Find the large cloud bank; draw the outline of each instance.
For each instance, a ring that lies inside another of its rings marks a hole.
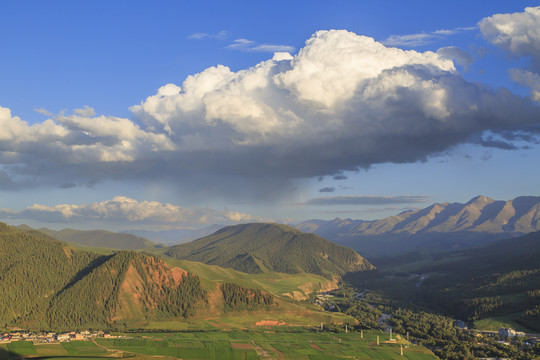
[[[260,221],[270,221],[249,214],[227,209],[221,211],[207,208],[188,208],[155,201],[139,201],[125,196],[117,196],[110,200],[79,205],[71,204],[65,204],[50,206],[35,204],[20,211],[5,209],[0,210],[0,217],[15,220],[28,220],[43,223],[88,222],[104,222],[114,224],[118,226],[132,226],[136,224],[159,226],[172,226],[176,227],[197,224],[229,224],[241,222]]]
[[[508,147],[514,132],[536,132],[540,116],[536,105],[503,89],[493,90],[465,81],[456,70],[452,61],[433,52],[406,51],[385,46],[371,38],[340,30],[316,32],[296,55],[276,53],[273,58],[236,73],[225,66],[218,65],[186,78],[182,85],[168,84],[131,109],[134,119],[93,115],[91,109],[83,109],[72,115],[61,114],[40,124],[29,125],[4,108],[0,108],[0,125],[4,130],[0,136],[0,160],[4,165],[0,180],[6,186],[35,179],[78,183],[119,178],[172,180],[180,186],[188,184],[197,186],[203,177],[209,189],[228,183],[268,186],[264,179],[292,179],[334,174],[384,162],[415,162],[459,144],[467,142]],[[504,134],[505,143],[481,139],[485,131]],[[244,183],[230,180],[245,179]]]

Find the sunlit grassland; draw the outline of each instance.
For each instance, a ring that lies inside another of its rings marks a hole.
[[[332,287],[335,281],[318,275],[305,273],[295,274],[288,274],[272,272],[257,274],[249,274],[217,266],[209,265],[197,262],[182,260],[165,259],[166,262],[173,266],[176,266],[196,274],[199,276],[203,285],[207,289],[214,289],[217,283],[226,281],[233,282],[245,287],[255,288],[270,292],[277,295],[292,296],[294,291],[299,295],[304,296],[314,291]]]
[[[474,322],[474,328],[481,330],[489,330],[496,331],[502,328],[511,328],[515,330],[526,332],[530,332],[530,330],[524,327],[515,321],[521,316],[521,313],[515,313],[502,316],[493,316],[478,320]]]
[[[225,313],[219,314],[200,312],[196,318],[162,321],[156,321],[142,322],[138,324],[131,324],[133,328],[176,330],[180,331],[193,330],[209,330],[254,329],[261,328],[255,324],[262,321],[270,321],[277,322],[283,325],[277,327],[297,327],[317,325],[321,323],[326,324],[345,324],[351,325],[356,323],[355,319],[347,315],[340,313],[327,312],[315,309],[311,309],[292,303],[280,302],[279,306],[270,311],[262,310]]]

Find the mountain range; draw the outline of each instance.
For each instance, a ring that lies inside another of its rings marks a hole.
[[[152,231],[150,230],[126,230],[121,232],[123,233],[130,234],[150,240],[156,243],[171,245],[188,242],[202,237],[207,236],[226,226],[224,225],[215,224],[198,229],[176,229]]]
[[[485,196],[478,196],[465,203],[437,203],[419,210],[409,210],[394,216],[372,221],[347,219],[323,220],[307,220],[295,226],[300,230],[313,233],[330,240],[350,247],[369,257],[391,256],[424,248],[435,250],[453,250],[480,245],[494,240],[522,235],[540,230],[540,197],[524,196],[506,201],[497,201]]]
[[[79,244],[84,246],[126,250],[138,250],[148,248],[156,247],[157,244],[145,238],[131,234],[111,232],[104,230],[83,230],[65,229],[58,231],[45,228],[41,228],[36,230],[58,240],[74,244]],[[21,229],[26,230],[23,226]]]

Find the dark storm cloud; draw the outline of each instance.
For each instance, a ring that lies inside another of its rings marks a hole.
[[[335,188],[333,187],[326,187],[319,189],[319,192],[324,193],[330,193],[335,191]]]

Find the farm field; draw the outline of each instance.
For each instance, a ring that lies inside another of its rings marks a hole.
[[[524,327],[515,321],[516,318],[519,319],[521,313],[517,313],[507,315],[486,317],[486,318],[479,320],[474,321],[474,328],[481,330],[486,330],[497,331],[501,328],[511,328],[518,331],[531,332],[531,330]]]
[[[33,357],[52,360],[59,359],[82,359],[129,358],[134,360],[161,359],[246,359],[304,359],[308,360],[319,359],[401,359],[420,360],[437,359],[430,351],[422,347],[413,346],[407,348],[404,340],[390,343],[388,333],[368,332],[361,337],[360,333],[342,333],[306,331],[298,332],[263,330],[259,331],[224,331],[157,333],[144,333],[132,335],[124,339],[97,339],[93,342],[89,341],[76,341],[58,344],[35,344],[24,342],[0,345],[0,360],[23,358],[29,359]],[[404,348],[404,356],[399,355],[402,344]],[[380,346],[376,345],[378,335],[380,339]]]

